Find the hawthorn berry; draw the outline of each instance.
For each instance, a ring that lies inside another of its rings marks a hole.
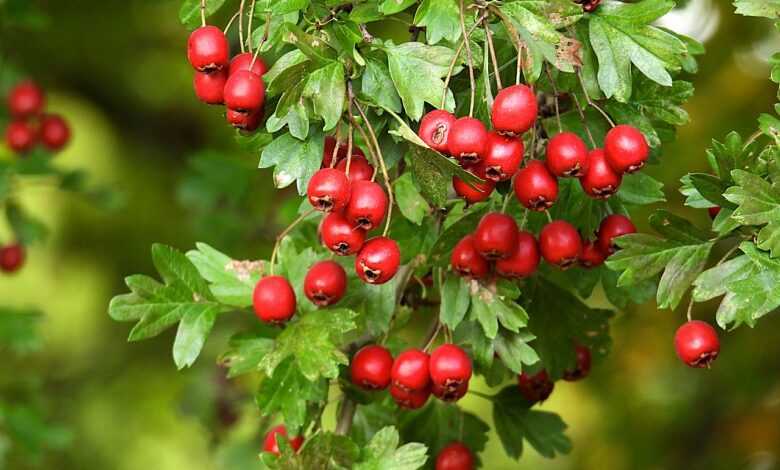
[[[248,113],[259,110],[263,107],[265,96],[265,86],[262,78],[256,74],[248,70],[239,70],[228,77],[224,89],[224,102],[226,107],[236,111]]]
[[[518,376],[518,384],[521,394],[532,404],[545,401],[552,394],[554,387],[554,383],[550,379],[545,369],[532,375],[524,372]]]
[[[454,271],[463,276],[478,279],[482,278],[489,273],[490,267],[488,261],[479,254],[474,244],[474,236],[470,234],[462,238],[455,246],[451,255],[451,265]]]
[[[254,53],[248,52],[238,54],[231,59],[228,70],[228,74],[231,75],[240,70],[248,70],[260,76],[264,75],[267,71],[268,67],[260,56],[254,57]]]
[[[360,180],[362,181],[355,181],[351,186],[351,195],[344,212],[345,216],[353,225],[368,231],[378,226],[383,219],[387,211],[388,205],[388,198],[381,185],[372,181]],[[344,173],[338,172],[346,178]]]
[[[547,209],[552,206],[557,199],[558,195],[558,182],[554,175],[550,173],[546,166],[540,160],[532,160],[523,168],[518,171],[514,179],[514,189],[516,197],[523,206],[529,209],[537,211],[542,211]]]
[[[231,109],[226,109],[226,119],[228,123],[235,128],[245,131],[253,131],[258,128],[263,118],[264,114],[262,109],[247,113],[233,110]]]
[[[600,250],[607,255],[614,253],[617,247],[614,243],[614,238],[628,234],[636,233],[636,228],[629,218],[623,215],[617,214],[613,214],[604,218],[601,223],[597,232],[598,236],[597,244]]]
[[[712,207],[708,208],[708,214],[713,221],[721,211],[721,207],[717,206]]]
[[[484,125],[480,120],[470,117],[463,117],[458,119],[451,125],[447,141],[448,148],[451,155],[458,159],[463,166],[469,166],[480,162],[485,153],[488,133]]]
[[[455,390],[461,385],[468,382],[472,375],[472,365],[471,360],[466,352],[457,345],[448,343],[439,346],[431,353],[429,363],[429,368],[431,380],[434,386],[438,386],[446,390]]]
[[[295,314],[296,306],[296,297],[293,288],[287,279],[281,276],[270,275],[260,279],[256,285],[253,292],[253,305],[256,316],[262,321],[267,323],[280,324],[286,322]]]
[[[428,389],[431,380],[429,367],[430,359],[429,354],[419,349],[411,348],[401,352],[395,359],[391,371],[391,378],[394,387],[407,391],[414,390],[418,391]]]
[[[274,454],[278,456],[280,452],[277,440],[280,435],[287,439],[293,451],[297,452],[303,444],[304,438],[301,436],[295,436],[291,438],[288,437],[288,433],[284,425],[279,425],[274,427],[266,434],[263,447],[264,451]]]
[[[698,320],[685,322],[676,332],[674,340],[676,352],[681,361],[691,367],[700,368],[709,367],[719,354],[720,346],[718,336],[716,330],[708,323]]]
[[[488,180],[481,182],[470,184],[455,176],[454,176],[452,181],[454,190],[457,195],[467,201],[467,203],[472,204],[483,201],[489,198],[495,187],[495,182]]]
[[[374,174],[374,167],[369,163],[367,159],[354,153],[351,159],[349,170],[348,177],[351,182],[371,180]],[[342,158],[336,166],[336,169],[346,173],[348,158]]]
[[[379,236],[366,241],[361,249],[355,259],[355,267],[356,273],[360,279],[369,284],[384,284],[394,277],[400,265],[401,254],[397,243],[393,240],[384,236]]]
[[[495,98],[491,113],[491,118],[494,129],[500,133],[514,135],[522,134],[531,128],[534,124],[536,120],[538,112],[537,100],[534,91],[526,85],[518,84],[502,89]]]
[[[509,180],[517,171],[523,159],[524,149],[523,142],[518,138],[502,135],[495,132],[489,132],[487,138],[486,149],[484,157],[481,163],[486,179],[491,180],[496,182]]]
[[[209,72],[221,69],[229,64],[229,43],[224,33],[218,27],[207,25],[194,30],[190,35],[188,41],[188,49],[187,53],[189,62],[197,71],[204,72]]]
[[[546,163],[547,167],[552,174],[559,177],[581,177],[586,173],[588,166],[588,150],[586,145],[581,138],[572,132],[563,132],[556,135],[549,140],[546,151]]]
[[[601,199],[607,199],[617,192],[622,181],[622,177],[620,173],[615,172],[611,166],[607,162],[603,149],[594,149],[589,154],[589,165],[585,172],[579,179],[581,185],[585,193],[594,198]]]
[[[453,114],[443,110],[433,110],[425,115],[422,119],[418,131],[419,137],[430,147],[437,151],[444,153],[449,153],[448,142],[448,138],[451,128],[457,119]]]
[[[604,146],[607,161],[614,171],[620,174],[635,172],[642,168],[647,160],[649,153],[649,146],[642,132],[630,125],[618,125],[610,130],[605,137]]]
[[[587,347],[580,345],[575,345],[576,364],[574,368],[564,372],[563,379],[567,381],[577,381],[583,379],[588,376],[591,368],[591,351]]]
[[[582,240],[576,228],[566,221],[561,220],[557,220],[549,223],[541,230],[539,240],[541,254],[547,262],[565,269],[571,266],[578,261],[582,248]]]
[[[224,90],[228,74],[224,69],[208,73],[202,72],[195,72],[193,79],[193,87],[197,98],[206,104],[219,105],[224,103]]]
[[[43,110],[45,103],[44,91],[34,82],[30,80],[25,80],[15,85],[10,91],[8,95],[8,106],[10,114],[15,118],[20,119],[25,119],[37,115]]]
[[[12,273],[20,269],[24,262],[26,257],[26,253],[22,244],[18,243],[14,243],[0,248],[0,270],[7,273]]]
[[[348,146],[342,143],[338,143],[338,149],[336,149],[337,145],[337,141],[335,137],[331,136],[327,136],[324,141],[323,154],[322,167],[328,167],[335,166],[335,163],[339,163],[343,159],[347,157],[348,153]],[[365,158],[363,151],[354,145],[352,151],[353,156]],[[332,164],[334,157],[336,161]]]
[[[435,470],[473,470],[475,467],[475,459],[470,449],[460,442],[456,441],[449,444],[440,451],[436,459],[435,466]]]
[[[478,252],[484,257],[489,260],[495,260],[509,257],[516,248],[518,239],[518,228],[514,218],[502,213],[492,212],[483,216],[474,233],[474,245]]]
[[[495,266],[496,271],[500,276],[508,278],[522,278],[530,276],[535,272],[540,261],[540,254],[538,244],[534,236],[530,232],[524,231],[518,231],[517,244],[513,252],[508,258],[497,260]]]
[[[44,146],[51,151],[59,151],[68,143],[71,134],[70,129],[65,119],[56,114],[45,115],[41,120],[39,132],[40,139]]]
[[[343,296],[346,290],[347,284],[347,277],[344,268],[334,261],[321,261],[314,264],[308,271],[304,280],[304,293],[309,300],[316,305],[322,307],[331,305],[337,303]]]
[[[344,256],[357,253],[363,245],[365,240],[365,231],[350,224],[344,215],[338,212],[331,212],[323,219],[320,230],[321,239],[326,247],[338,255]]]
[[[468,393],[469,384],[468,380],[450,386],[446,386],[433,383],[431,386],[431,393],[437,398],[445,402],[456,402]]]
[[[7,126],[5,134],[6,143],[11,150],[17,153],[25,153],[31,150],[35,145],[37,140],[36,131],[30,124],[24,121],[12,121]]]
[[[390,385],[391,379],[391,372],[394,362],[391,353],[385,348],[379,345],[367,345],[360,349],[354,356],[350,365],[351,381],[357,386],[367,390],[381,390],[386,388]]]
[[[322,168],[315,173],[309,181],[307,188],[307,196],[313,208],[323,212],[340,211],[345,208],[347,204],[350,200],[351,194],[350,182],[345,174],[337,169],[327,168]]]
[[[582,251],[579,258],[580,265],[585,268],[592,268],[600,266],[606,258],[606,254],[600,248],[597,241],[587,240],[583,245]]]
[[[390,386],[390,394],[395,402],[399,407],[411,410],[422,408],[427,402],[431,394],[431,387],[427,386],[418,390],[410,390],[399,387],[394,384]]]

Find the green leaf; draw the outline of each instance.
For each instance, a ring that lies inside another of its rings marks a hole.
[[[534,335],[526,331],[518,333],[514,333],[507,331],[503,331],[495,338],[494,347],[496,352],[503,363],[515,374],[520,374],[523,369],[523,364],[528,365],[536,364],[540,359],[537,353],[528,343],[536,338]]]
[[[7,348],[17,354],[21,354],[37,350],[42,346],[42,339],[38,333],[38,326],[43,319],[43,314],[36,310],[21,310],[4,307],[0,307],[0,348]]]
[[[322,160],[322,151],[324,143],[324,136],[319,130],[313,129],[306,140],[300,141],[288,133],[278,137],[263,150],[258,168],[265,168],[274,167],[274,183],[277,188],[284,188],[296,181],[299,195],[304,195],[310,179],[316,171],[320,168]]]
[[[704,199],[716,206],[725,207],[732,207],[730,202],[724,198],[723,193],[728,189],[729,185],[721,180],[717,177],[712,175],[701,173],[692,173],[688,175],[690,183]]]
[[[397,93],[388,69],[387,65],[383,62],[369,56],[366,61],[366,67],[362,79],[361,96],[381,107],[389,109],[397,113],[402,111],[401,99]]]
[[[383,13],[386,16],[392,15],[400,12],[408,8],[414,4],[415,0],[380,0],[379,11]]]
[[[644,205],[667,201],[662,190],[663,184],[659,181],[643,172],[624,175],[617,195],[620,200],[627,204]]]
[[[780,0],[734,0],[734,5],[736,8],[736,13],[747,16],[768,17],[766,18],[776,19],[780,18]]]
[[[470,301],[469,283],[460,276],[450,275],[445,278],[444,284],[441,287],[440,321],[451,330],[455,330],[460,323],[464,318],[469,309]]]
[[[459,21],[459,9],[456,0],[423,0],[417,10],[415,15],[414,22],[417,26],[426,28],[426,39],[429,44],[438,44],[442,39],[454,44],[461,36],[461,31]]]
[[[228,368],[228,378],[232,378],[249,373],[258,371],[258,366],[262,358],[273,349],[274,341],[270,338],[257,335],[253,333],[246,333],[233,336],[228,343],[228,349],[220,358],[219,363]]]
[[[207,338],[211,331],[216,320],[216,316],[220,308],[216,306],[212,308],[200,311],[190,310],[185,313],[181,319],[173,345],[173,355],[174,361],[178,368],[190,367],[195,361],[199,355]]]
[[[346,85],[343,65],[339,62],[333,62],[316,70],[310,74],[303,91],[303,96],[309,98],[313,104],[314,112],[323,118],[324,122],[323,130],[327,131],[333,129],[339,121],[344,108],[346,93]]]
[[[656,210],[649,218],[650,225],[659,233],[669,239],[679,241],[683,243],[696,244],[704,242],[708,240],[709,234],[695,226],[688,220],[665,210]]]
[[[13,201],[6,201],[6,217],[16,240],[27,246],[34,243],[42,241],[48,236],[48,230],[42,222],[34,218]]]
[[[421,194],[414,182],[410,173],[405,173],[397,178],[393,184],[397,205],[402,214],[409,220],[417,225],[421,224],[424,217],[431,212],[431,208]]]
[[[182,24],[191,29],[195,29],[201,26],[201,4],[205,3],[205,17],[209,17],[222,7],[226,0],[205,0],[205,2],[201,0],[184,0],[179,11],[179,18]]]
[[[204,243],[196,243],[196,250],[192,250],[187,253],[187,257],[197,269],[200,275],[210,283],[209,288],[216,300],[221,303],[239,308],[245,308],[252,305],[252,296],[255,286],[265,272],[265,261],[240,261],[234,260]]]
[[[300,462],[299,468],[302,470],[311,469],[346,469],[351,468],[359,456],[360,451],[356,444],[347,437],[328,432],[319,432],[306,441],[305,446],[297,453],[297,458]]]
[[[732,175],[736,185],[728,189],[724,195],[727,200],[739,205],[730,217],[743,225],[752,225],[763,226],[758,235],[758,247],[770,251],[772,257],[780,256],[780,189],[757,175],[741,170],[733,170]]]
[[[265,16],[265,13],[272,13],[275,15],[283,15],[303,10],[307,8],[310,2],[309,0],[257,0],[255,6],[255,17],[261,17]]]
[[[409,443],[399,447],[399,432],[393,427],[388,426],[380,430],[362,450],[361,462],[354,466],[354,470],[415,470],[422,467],[427,459],[427,449],[425,445],[418,443]]]

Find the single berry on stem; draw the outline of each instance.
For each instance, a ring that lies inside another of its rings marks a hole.
[[[260,110],[263,106],[265,98],[265,86],[262,78],[253,72],[246,70],[240,70],[229,76],[226,82],[223,93],[224,97],[224,103],[226,107],[235,111],[248,113]]]
[[[394,362],[391,353],[385,348],[379,345],[367,345],[360,349],[354,356],[350,364],[351,381],[357,386],[367,390],[381,390],[386,388],[390,385],[391,379],[391,372]]]
[[[469,234],[460,240],[453,249],[451,256],[451,265],[454,271],[462,276],[477,279],[485,277],[490,272],[490,266],[487,260],[480,255],[475,246],[473,235]]]
[[[444,153],[448,153],[448,138],[450,130],[457,119],[454,115],[444,110],[433,110],[425,115],[421,120],[418,132],[418,136],[430,147],[437,151]]]
[[[524,149],[522,140],[514,137],[501,135],[495,132],[488,133],[485,155],[480,165],[483,169],[486,179],[496,182],[509,180],[517,171],[523,159]]]
[[[594,149],[589,154],[589,165],[585,172],[579,179],[584,192],[591,197],[598,199],[606,199],[615,194],[618,190],[622,181],[622,177],[620,173],[615,172],[612,167],[608,164],[603,149]]]
[[[463,166],[470,166],[479,163],[485,155],[488,133],[483,123],[477,119],[470,117],[461,117],[451,126],[448,138],[448,147],[450,154],[460,161]]]
[[[495,212],[487,214],[483,217],[478,225],[474,234],[474,244],[478,252],[484,257],[489,260],[495,260],[509,257],[516,249],[518,237],[518,228],[514,219],[506,214]]]
[[[473,470],[475,467],[475,459],[470,449],[461,442],[454,441],[442,449],[437,456],[435,464],[435,470]]]
[[[455,176],[453,178],[453,189],[458,196],[464,199],[467,203],[472,204],[483,201],[489,198],[495,187],[495,182],[488,180],[481,182],[470,184]]]
[[[307,196],[311,204],[316,210],[324,212],[339,211],[345,208],[351,197],[351,190],[350,183],[346,175],[342,172],[336,169],[328,168],[322,168],[315,173],[309,181],[307,188]]]
[[[210,25],[200,27],[191,33],[188,40],[188,59],[190,63],[197,71],[204,72],[210,72],[221,69],[229,64],[229,43],[224,33],[219,28]]]
[[[316,305],[322,307],[328,306],[337,303],[344,295],[347,285],[347,277],[344,268],[334,261],[321,261],[314,264],[307,273],[304,280],[304,293],[309,300]]]
[[[358,252],[364,244],[365,238],[365,231],[350,224],[344,215],[338,212],[331,212],[323,219],[320,230],[320,233],[323,244],[329,249],[338,255],[343,256],[354,254]]]
[[[720,348],[719,339],[716,330],[709,324],[705,322],[697,320],[687,322],[679,327],[675,335],[674,342],[676,352],[681,361],[691,367],[698,368],[709,368],[712,362],[717,358]]]
[[[514,188],[515,194],[519,202],[526,208],[537,211],[542,211],[551,207],[557,199],[558,195],[558,183],[556,177],[550,173],[546,166],[540,160],[532,160],[523,168],[519,170],[514,179]]]
[[[563,132],[556,135],[549,140],[546,151],[546,163],[547,167],[553,175],[560,177],[581,177],[586,173],[589,163],[587,146],[580,137],[571,132]]]
[[[434,385],[445,389],[454,391],[463,384],[468,382],[472,375],[472,365],[471,360],[468,355],[463,349],[456,345],[447,343],[439,346],[431,353],[429,363],[429,368],[431,379]]]
[[[550,379],[545,369],[534,374],[522,373],[518,376],[518,386],[522,395],[532,404],[545,401],[551,394],[554,388],[554,384]]]
[[[522,278],[530,276],[535,272],[540,261],[540,254],[538,244],[534,236],[530,232],[524,231],[519,231],[518,235],[516,248],[508,258],[497,260],[495,265],[496,271],[500,276],[507,278]]]
[[[643,167],[649,156],[649,146],[642,132],[630,125],[618,125],[610,130],[605,137],[604,146],[604,150],[607,161],[614,171],[620,174],[625,173],[631,173],[637,171]]]
[[[224,70],[214,71],[209,73],[201,72],[195,72],[193,79],[193,87],[197,98],[204,103],[214,105],[220,105],[224,103],[224,90],[228,76],[227,72]]]
[[[35,116],[42,112],[45,105],[45,98],[44,93],[40,87],[34,82],[30,80],[25,80],[15,85],[10,91],[8,95],[8,108],[11,115],[17,119],[24,119]]]
[[[576,228],[566,221],[561,220],[557,220],[547,224],[540,233],[539,241],[541,254],[547,262],[565,269],[570,267],[578,261],[582,248],[582,240]]]
[[[241,53],[234,56],[229,65],[228,74],[231,75],[240,70],[248,70],[260,76],[264,75],[267,72],[268,68],[263,60],[259,55],[255,60],[254,53],[248,52]]]
[[[304,440],[302,436],[295,436],[291,438],[288,437],[288,433],[284,425],[278,425],[273,428],[267,433],[264,441],[263,450],[276,455],[280,455],[280,452],[277,440],[279,435],[288,440],[291,448],[296,452],[299,450],[302,445]]]
[[[591,368],[591,351],[586,347],[579,344],[575,346],[576,363],[575,368],[564,371],[563,379],[567,381],[577,381],[583,379],[588,376]]]
[[[379,236],[366,241],[361,249],[355,259],[355,267],[356,273],[360,279],[369,284],[384,284],[393,278],[398,270],[400,263],[401,254],[397,243],[390,238],[383,236]]]
[[[270,275],[263,278],[256,284],[253,294],[253,305],[256,316],[265,323],[280,324],[286,322],[295,314],[296,306],[296,298],[294,290],[288,280],[281,276],[274,275]]]
[[[35,145],[37,141],[36,131],[30,124],[25,121],[12,121],[7,126],[5,134],[6,143],[12,151],[23,154],[31,150]]]
[[[70,139],[71,134],[70,129],[65,119],[59,115],[55,114],[47,114],[41,120],[39,133],[41,141],[48,150],[55,152],[61,150],[67,144]]]
[[[429,355],[420,349],[411,348],[402,352],[395,358],[391,372],[391,377],[394,387],[407,391],[412,390],[423,390],[428,388],[430,384]]]
[[[628,234],[636,233],[636,228],[629,218],[620,214],[613,214],[604,218],[601,223],[597,232],[598,236],[597,244],[600,250],[607,255],[614,253],[618,247],[614,243],[615,238]]]
[[[351,195],[348,203],[345,209],[345,217],[354,225],[368,231],[378,226],[384,218],[388,208],[388,198],[384,190],[381,185],[375,182],[362,180],[353,182],[351,189]]]
[[[374,174],[374,167],[369,163],[367,159],[353,152],[350,164],[348,177],[351,182],[362,181],[367,181],[371,180]],[[338,162],[335,168],[345,173],[346,173],[348,159],[345,157]]]
[[[536,96],[533,90],[525,85],[519,84],[504,88],[496,95],[491,113],[491,118],[493,127],[497,132],[505,134],[514,135],[522,134],[531,128],[537,120],[538,108]]]
[[[23,245],[19,243],[14,243],[0,248],[0,271],[7,273],[12,273],[18,271],[24,263],[26,256],[26,252]]]

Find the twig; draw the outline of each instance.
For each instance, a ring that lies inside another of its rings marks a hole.
[[[236,12],[230,19],[225,27],[223,31],[223,34],[227,34],[228,31],[232,24],[239,15],[239,12]]]
[[[286,228],[277,236],[275,242],[272,254],[270,261],[270,274],[273,275],[274,273],[274,268],[278,250],[281,242],[292,230],[296,226],[316,210],[312,208],[302,214],[297,218]]]
[[[264,44],[268,38],[270,33],[270,26],[272,17],[270,11],[266,16],[265,21],[265,25],[263,35],[256,48],[251,62],[248,70],[252,70],[253,67],[259,55],[261,49]],[[249,35],[249,49],[251,52],[251,37],[252,33],[250,30]],[[254,7],[254,1],[253,3],[253,9]]]
[[[587,90],[584,84],[584,81],[582,77],[581,69],[577,69],[577,77],[584,94],[589,105],[593,107],[601,113],[609,123],[611,127],[615,127],[615,123],[607,113],[591,99]]]
[[[205,0],[201,0],[200,7],[200,11],[202,27],[206,25],[206,13],[205,15],[206,9],[206,4]]]
[[[584,127],[587,134],[591,143],[593,149],[596,149],[598,147],[590,129],[587,123],[587,120],[584,114],[584,112],[576,96],[576,95],[571,97],[579,114]]]
[[[239,38],[241,53],[245,52],[245,48],[243,28],[244,12],[245,0],[241,0],[239,7]]]
[[[470,97],[469,116],[473,118],[474,112],[476,89],[476,82],[474,74],[474,66],[470,42],[467,36],[467,32],[465,27],[464,8],[464,0],[459,0],[459,16],[462,35],[464,36],[464,44],[466,49],[470,83]],[[474,23],[478,25],[480,23]]]
[[[252,36],[253,34],[252,27],[256,2],[256,0],[252,0],[252,4],[250,8],[247,28],[248,32],[247,39],[247,48],[250,52],[252,49],[251,45],[252,41]],[[266,25],[269,23],[267,18]],[[270,18],[270,12],[267,17]],[[254,58],[252,64],[254,64]],[[251,65],[250,68],[251,71]]]
[[[335,430],[335,434],[342,436],[348,434],[352,426],[357,404],[352,400],[345,396],[343,400]]]
[[[464,38],[462,38],[457,48],[449,65],[448,72],[445,78],[444,85],[444,89],[440,108],[445,110],[446,104],[446,100],[448,88],[455,66],[465,45],[465,43],[473,32],[478,26],[480,22],[476,22],[468,32]],[[483,14],[479,21],[484,19],[488,15]]]
[[[488,48],[489,50],[494,70],[497,89],[500,91],[503,87],[499,69],[498,62],[492,38],[492,32],[489,26],[489,22],[483,20],[482,22],[484,26],[486,34]]]

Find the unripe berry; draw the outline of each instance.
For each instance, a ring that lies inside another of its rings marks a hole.
[[[635,127],[628,125],[618,125],[610,130],[605,137],[604,146],[607,161],[614,171],[620,174],[627,173],[631,173],[637,171],[643,167],[649,155],[649,146],[643,134]]]
[[[691,367],[700,368],[709,367],[719,354],[720,346],[718,336],[716,331],[712,326],[705,322],[697,320],[693,320],[684,324],[677,330],[674,340],[676,352],[681,361]]]
[[[492,123],[495,130],[501,133],[515,135],[522,134],[531,128],[534,124],[537,118],[538,110],[536,96],[533,90],[526,85],[518,84],[502,89],[495,98],[491,114]]]
[[[229,65],[228,74],[231,75],[240,70],[248,70],[260,76],[264,75],[267,72],[268,68],[263,59],[259,56],[255,59],[253,64],[254,53],[250,52],[244,52],[246,53],[241,53],[234,56]]]
[[[607,255],[614,253],[617,247],[614,243],[614,238],[628,234],[636,233],[636,228],[629,218],[620,214],[612,214],[603,219],[598,230],[598,238],[597,242],[600,250]]]
[[[481,183],[475,183],[472,185],[457,177],[453,177],[453,187],[456,194],[460,197],[467,201],[467,203],[472,204],[483,201],[489,198],[495,187],[495,183],[493,181],[487,180]]]
[[[463,166],[467,166],[475,164],[481,161],[484,156],[486,151],[487,137],[488,133],[483,123],[477,119],[470,117],[461,117],[452,124],[448,137],[448,147],[450,154],[459,160]]]
[[[190,63],[197,71],[208,72],[220,69],[227,66],[229,61],[229,46],[228,41],[223,32],[219,28],[209,25],[200,27],[191,33],[188,40],[188,59]]]
[[[13,121],[8,124],[5,134],[6,143],[11,150],[17,153],[25,153],[31,150],[36,145],[36,131],[31,125],[24,121]]]
[[[515,220],[509,216],[501,213],[494,212],[487,214],[483,217],[478,225],[474,234],[474,245],[478,252],[484,257],[489,260],[495,260],[509,257],[516,249],[518,237],[518,229]]]
[[[279,435],[287,439],[293,451],[297,452],[302,445],[304,440],[302,436],[297,436],[289,438],[285,425],[278,425],[273,428],[267,433],[264,441],[263,450],[276,455],[280,455],[280,452],[277,440]]]
[[[518,138],[501,135],[495,132],[490,132],[487,137],[486,152],[481,164],[484,169],[485,178],[496,182],[509,180],[517,171],[523,159],[524,149],[523,142]]]
[[[470,449],[460,442],[455,441],[449,444],[440,451],[436,459],[435,466],[435,470],[473,470],[475,467],[475,459]]]
[[[249,113],[237,111],[230,109],[226,109],[226,119],[229,124],[235,128],[244,131],[254,131],[259,127],[262,121],[264,114],[262,109],[257,110]]]
[[[615,172],[607,162],[603,149],[594,149],[589,154],[589,164],[587,169],[582,177],[580,177],[580,183],[585,193],[594,198],[601,199],[607,199],[617,192],[622,181],[622,177],[620,173]]]
[[[582,248],[582,240],[576,228],[567,222],[562,220],[556,220],[546,225],[542,230],[540,234],[540,249],[542,255],[547,262],[565,269],[571,266],[578,261]]]
[[[372,181],[356,181],[351,186],[351,196],[345,210],[345,216],[353,225],[368,231],[378,226],[384,218],[388,208],[388,198],[381,185]],[[345,178],[347,176],[340,172]]]
[[[518,384],[521,394],[532,404],[545,401],[551,394],[554,388],[554,383],[550,380],[546,370],[542,370],[532,375],[524,372],[518,376]]]
[[[351,182],[362,181],[367,181],[371,180],[374,174],[374,167],[369,163],[367,159],[354,153],[351,160],[348,177]],[[348,162],[347,158],[342,158],[335,167],[346,174],[347,162]]]
[[[530,276],[535,272],[540,261],[540,254],[538,245],[536,239],[530,232],[524,231],[520,231],[518,235],[516,248],[508,258],[497,260],[495,265],[496,271],[500,276],[507,278],[522,278]]]
[[[419,349],[412,348],[404,351],[395,358],[391,372],[392,384],[396,387],[406,391],[415,390],[423,390],[428,388],[430,384],[429,359],[429,355],[425,352]]]
[[[537,211],[542,211],[551,207],[557,199],[558,195],[558,183],[556,179],[542,162],[537,160],[531,160],[525,168],[520,169],[514,179],[514,188],[515,194],[519,202],[526,208]]]
[[[448,138],[450,130],[457,119],[454,115],[444,110],[433,110],[425,115],[421,120],[418,132],[419,137],[430,147],[442,153],[448,153]]]
[[[579,136],[572,132],[563,132],[551,138],[547,145],[546,154],[546,164],[551,173],[559,177],[580,177],[584,175],[588,167],[588,150],[586,145]]]
[[[456,244],[451,255],[451,265],[454,271],[463,276],[478,279],[482,278],[488,274],[490,269],[488,261],[479,254],[474,244],[473,234],[467,235]]]
[[[336,212],[330,212],[323,220],[320,230],[321,237],[323,245],[338,255],[344,256],[357,253],[363,245],[365,238],[365,231],[359,228],[352,226],[342,213]]]
[[[386,388],[390,385],[391,379],[391,372],[393,365],[393,358],[390,352],[384,347],[377,345],[367,345],[360,349],[353,357],[350,365],[351,379],[353,383],[357,386],[367,390],[381,390]]]
[[[26,80],[15,85],[10,91],[8,95],[8,106],[11,116],[17,119],[25,119],[39,114],[43,110],[45,103],[45,97],[43,91],[34,81]]]
[[[588,376],[591,368],[591,351],[587,347],[580,345],[575,345],[576,363],[574,369],[566,370],[564,373],[563,379],[567,381],[577,381],[583,379]]]
[[[236,111],[249,113],[259,110],[263,107],[265,96],[265,86],[262,78],[253,72],[246,70],[239,70],[228,77],[223,91],[225,107]]]
[[[197,98],[201,101],[207,104],[220,105],[224,103],[224,88],[229,74],[223,69],[209,73],[201,72],[195,72],[193,80],[193,87]]]
[[[320,307],[328,306],[337,303],[343,296],[346,290],[347,284],[347,277],[343,267],[334,261],[320,261],[312,266],[307,273],[304,280],[304,293],[311,302]]]
[[[324,168],[317,171],[311,178],[307,187],[307,196],[311,204],[316,210],[324,212],[339,211],[345,208],[351,197],[351,192],[350,183],[346,175],[342,172],[336,169],[328,168]]]
[[[443,344],[436,348],[430,355],[429,368],[431,379],[434,385],[445,389],[454,391],[461,385],[468,382],[472,375],[472,365],[471,360],[466,352],[458,346],[453,344]]]
[[[582,251],[580,255],[579,262],[582,267],[588,269],[600,266],[606,258],[606,254],[599,247],[596,241],[589,240],[584,243]]]
[[[286,322],[295,314],[296,306],[296,297],[294,291],[288,280],[280,276],[270,275],[263,278],[256,284],[253,294],[253,305],[256,316],[265,323],[280,324]]]
[[[384,284],[393,278],[397,272],[400,265],[401,254],[397,243],[393,240],[384,236],[379,236],[368,240],[363,246],[355,259],[355,267],[356,273],[360,279],[369,284]]]
[[[41,141],[46,148],[53,152],[60,150],[69,142],[71,133],[68,125],[64,118],[56,114],[50,114],[43,117],[40,126],[39,133]]]
[[[427,402],[431,394],[431,387],[429,386],[419,390],[408,390],[391,384],[390,393],[394,401],[399,407],[411,410],[422,408]]]
[[[12,273],[18,271],[24,263],[26,256],[24,247],[19,243],[14,243],[0,248],[0,270],[6,273]]]
[[[446,402],[453,402],[457,401],[467,394],[469,386],[468,380],[463,382],[460,382],[451,386],[446,386],[433,383],[431,386],[431,393],[440,400]]]

